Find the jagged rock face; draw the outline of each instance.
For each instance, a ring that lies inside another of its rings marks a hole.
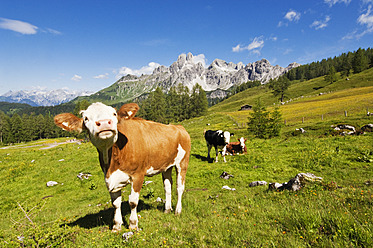
[[[195,84],[201,85],[204,90],[209,92],[216,91],[216,94],[209,94],[209,97],[215,96],[219,98],[225,97],[229,88],[246,82],[255,80],[260,81],[263,85],[271,79],[277,78],[293,68],[300,65],[296,63],[292,63],[288,67],[284,68],[277,65],[273,66],[265,59],[245,65],[240,62],[236,64],[232,62],[228,63],[220,59],[216,59],[205,69],[202,63],[194,63],[192,53],[178,55],[178,59],[170,67],[160,66],[154,70],[151,75],[142,75],[141,77],[129,76],[122,77],[117,83],[124,84],[137,81],[139,85],[131,85],[138,88],[137,94],[131,96],[127,96],[126,101],[137,97],[144,93],[150,92],[160,85],[167,93],[172,86],[176,86],[181,83],[186,86],[191,90]],[[149,90],[147,92],[143,89]],[[124,95],[126,93],[122,91]]]

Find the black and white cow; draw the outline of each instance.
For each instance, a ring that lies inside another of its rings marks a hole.
[[[212,131],[214,130],[208,130],[204,132],[204,136],[207,144],[208,150],[208,157],[206,158],[210,159],[210,152],[212,147],[214,146],[216,154],[216,157],[215,162],[218,162],[218,156],[219,150],[223,151],[221,153],[225,163],[226,161],[225,157],[226,151],[226,146],[230,141],[230,136],[234,135],[227,131],[218,130]]]

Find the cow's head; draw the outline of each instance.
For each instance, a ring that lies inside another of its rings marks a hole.
[[[233,134],[233,133],[231,134],[230,132],[226,131],[219,130],[217,131],[218,135],[219,138],[218,141],[219,144],[217,145],[227,145],[230,141],[230,136],[234,135]]]
[[[91,142],[100,152],[104,152],[104,157],[107,152],[114,144],[118,138],[118,133],[117,124],[120,119],[129,119],[134,116],[139,108],[137,104],[132,103],[123,105],[118,112],[114,108],[99,102],[90,105],[87,109],[80,112],[82,115],[82,119],[70,113],[65,113],[55,116],[54,120],[56,125],[67,131],[76,131],[80,132],[84,130],[88,131]]]
[[[242,149],[242,151],[245,151],[245,146],[246,148],[245,142],[248,140],[242,137],[239,139],[238,140],[240,143],[240,145]]]

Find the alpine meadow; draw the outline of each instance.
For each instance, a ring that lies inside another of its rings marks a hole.
[[[371,48],[368,54],[360,55],[361,51],[345,54],[339,57],[294,68],[278,79],[273,79],[267,84],[255,84],[228,92],[225,99],[207,109],[202,107],[200,112],[191,114],[186,118],[163,115],[172,104],[159,88],[140,106],[143,117],[183,125],[190,135],[192,144],[181,215],[164,214],[164,189],[161,175],[145,178],[138,205],[139,231],[130,233],[128,220],[130,215],[128,199],[132,187],[128,186],[122,191],[122,212],[124,224],[120,233],[112,233],[114,211],[99,162],[96,149],[84,136],[74,136],[65,132],[51,132],[48,139],[43,136],[36,137],[26,142],[15,140],[0,147],[0,197],[2,201],[0,208],[0,247],[373,247],[373,132],[373,73]],[[208,129],[232,132],[231,143],[242,137],[246,138],[247,153],[226,157],[226,163],[221,159],[216,163],[207,159],[207,148],[203,133]],[[249,129],[250,120],[254,115],[258,103],[268,112],[270,120],[276,112],[276,120],[268,123],[279,125],[278,132],[258,138]],[[287,182],[300,173],[311,173],[323,180],[304,181],[299,191],[270,189],[269,184]],[[176,177],[173,171],[172,208],[176,207]],[[199,87],[194,97],[207,106],[205,94]],[[163,101],[165,105],[158,116],[152,106]],[[16,113],[1,114],[1,126]],[[17,116],[18,123],[26,116],[37,119],[35,115],[23,113]],[[272,86],[280,81],[287,82],[282,90]],[[265,181],[266,185],[250,187],[250,182]],[[224,171],[233,176],[226,179],[220,177]],[[240,110],[243,105],[254,106],[248,110]],[[44,118],[50,125],[52,115]],[[345,59],[351,67],[345,68]],[[180,108],[173,113],[182,113]]]

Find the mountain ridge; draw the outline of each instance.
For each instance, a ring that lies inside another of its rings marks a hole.
[[[61,89],[51,90],[42,89],[24,90],[14,91],[10,91],[0,96],[0,101],[12,103],[23,103],[27,104],[31,106],[54,106],[71,101],[72,100],[79,96],[87,96],[93,93],[92,92],[86,91],[80,91],[72,90],[65,88]]]
[[[101,99],[108,104],[131,101],[151,92],[160,86],[166,94],[171,87],[181,84],[187,87],[191,90],[195,84],[199,84],[207,93],[208,98],[224,98],[228,93],[229,88],[251,81],[259,81],[263,84],[267,83],[270,79],[274,79],[294,68],[301,65],[295,62],[290,64],[285,68],[278,65],[274,66],[266,59],[264,59],[245,65],[241,62],[237,63],[229,62],[219,59],[215,59],[209,66],[205,68],[202,62],[194,62],[194,57],[192,53],[179,55],[177,60],[168,67],[162,65],[153,70],[152,74],[137,76],[128,74],[123,76],[112,85],[94,94],[87,98],[89,100],[96,100]]]
[[[9,91],[0,97],[0,101],[19,103],[24,103],[34,106],[54,106],[71,101],[76,102],[80,100],[85,99],[91,102],[96,101],[101,101],[107,104],[113,104],[131,101],[143,98],[158,87],[161,87],[166,94],[172,86],[176,86],[180,83],[192,90],[193,86],[198,83],[207,93],[207,97],[211,99],[221,99],[227,96],[229,88],[251,81],[259,81],[263,84],[282,75],[292,69],[301,65],[295,62],[290,64],[285,68],[278,65],[274,66],[266,59],[264,59],[245,65],[241,62],[237,63],[229,62],[220,59],[216,59],[207,67],[199,60],[195,61],[192,53],[184,54],[178,56],[177,60],[168,67],[161,65],[154,69],[152,73],[139,76],[128,74],[123,76],[111,85],[95,93],[84,91],[77,91],[65,89],[47,90],[41,89],[13,91]]]

